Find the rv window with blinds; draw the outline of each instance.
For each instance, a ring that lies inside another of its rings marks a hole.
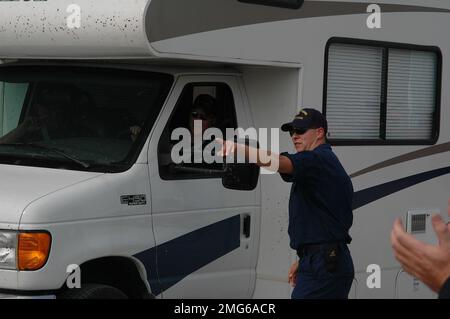
[[[436,48],[377,43],[366,41],[351,42],[347,39],[330,41],[327,46],[324,93],[324,112],[328,121],[330,142],[336,145],[415,144],[434,144],[438,137],[441,57],[439,49]]]

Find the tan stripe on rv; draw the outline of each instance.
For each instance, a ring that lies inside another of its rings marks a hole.
[[[149,42],[154,42],[191,34],[253,24],[295,19],[342,15],[359,14],[366,14],[369,3],[326,1],[305,1],[300,9],[290,9],[242,3],[236,0],[152,0],[146,12],[146,31]],[[408,5],[386,4],[378,4],[383,12],[450,12],[448,9]]]
[[[433,155],[450,151],[450,142],[445,143],[429,147],[416,151],[412,152],[378,163],[351,174],[350,177],[353,178],[390,166],[401,163],[421,158],[431,156]]]

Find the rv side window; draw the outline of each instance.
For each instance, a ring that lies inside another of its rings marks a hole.
[[[215,131],[225,136],[226,128],[237,128],[234,101],[231,89],[226,84],[218,83],[192,83],[186,85],[163,132],[158,145],[158,160],[160,177],[166,180],[187,179],[220,178],[219,172],[224,169],[224,165],[219,163],[212,163],[207,154],[214,154],[212,142],[216,135],[206,136],[210,133]]]
[[[434,144],[438,137],[440,86],[440,53],[438,49],[425,47],[417,47],[360,41],[353,43],[349,40],[333,40],[328,44],[326,66],[324,108],[329,127],[329,140],[336,145],[413,144]]]

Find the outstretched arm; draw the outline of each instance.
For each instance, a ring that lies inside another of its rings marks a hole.
[[[294,170],[293,164],[289,158],[285,156],[274,153],[270,151],[258,149],[245,145],[236,143],[232,141],[224,140],[218,138],[217,141],[222,145],[222,149],[218,152],[218,156],[228,156],[232,154],[236,154],[240,155],[245,156],[245,159],[261,167],[276,171],[280,173],[288,174],[292,174]]]

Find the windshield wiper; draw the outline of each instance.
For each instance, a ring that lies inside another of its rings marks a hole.
[[[0,146],[4,145],[9,146],[28,146],[43,150],[50,151],[54,153],[62,156],[80,165],[86,169],[90,167],[90,164],[87,163],[72,156],[68,154],[67,154],[61,150],[53,147],[47,146],[42,145],[34,143],[0,143]]]

